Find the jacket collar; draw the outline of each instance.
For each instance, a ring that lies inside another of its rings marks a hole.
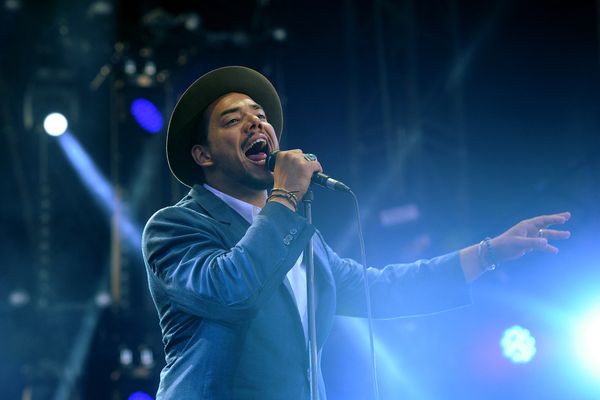
[[[250,225],[245,219],[222,200],[201,185],[196,184],[192,188],[189,193],[193,200],[203,208],[210,217],[223,224],[229,225],[232,233],[234,234],[236,243],[240,239],[241,239]]]

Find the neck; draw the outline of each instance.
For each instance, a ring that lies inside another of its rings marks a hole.
[[[262,208],[265,206],[267,198],[267,194],[266,190],[258,190],[238,185],[231,187],[224,185],[220,184],[217,182],[211,182],[207,179],[207,184],[216,189],[224,193],[237,199],[253,205],[257,207]]]

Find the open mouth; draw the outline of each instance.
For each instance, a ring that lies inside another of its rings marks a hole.
[[[250,143],[249,147],[244,151],[245,156],[251,161],[255,163],[259,163],[263,164],[267,157],[269,153],[269,147],[267,142],[264,138],[260,137]]]

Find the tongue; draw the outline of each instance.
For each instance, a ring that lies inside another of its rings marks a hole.
[[[257,154],[252,154],[247,156],[247,158],[251,160],[256,162],[264,160],[267,158],[267,154],[265,152],[261,152]]]

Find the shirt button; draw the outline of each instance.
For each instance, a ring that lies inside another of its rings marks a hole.
[[[296,232],[298,232],[296,228],[292,228],[291,230],[290,228],[290,234],[294,235],[298,233]]]

